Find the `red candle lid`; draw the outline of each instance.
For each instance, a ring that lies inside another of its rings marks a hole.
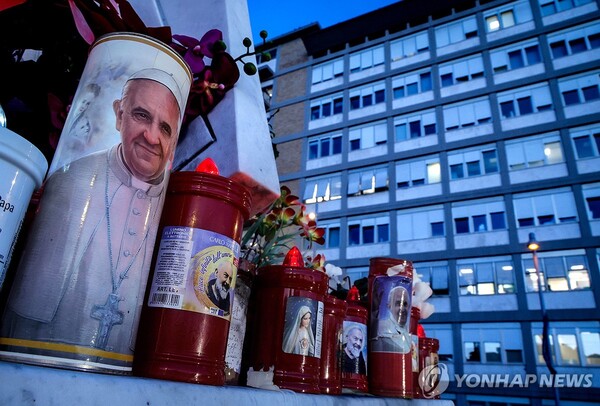
[[[196,172],[208,173],[216,175],[219,175],[219,171],[217,166],[215,162],[210,158],[207,158],[201,162],[196,168]]]
[[[304,260],[300,251],[295,245],[287,254],[283,262],[284,267],[285,266],[298,267],[304,267]]]
[[[348,292],[346,301],[353,301],[357,302],[360,301],[360,294],[358,289],[354,284]]]

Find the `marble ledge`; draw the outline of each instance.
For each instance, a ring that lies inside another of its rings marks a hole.
[[[288,390],[272,391],[233,386],[221,387],[167,381],[127,376],[117,376],[87,372],[82,372],[35,366],[0,361],[0,405],[6,406],[19,405],[56,405],[67,406],[71,405],[134,406],[173,405],[219,405],[228,406],[234,403],[238,406],[249,405],[269,405],[276,404],[288,406],[333,405],[369,406],[374,405],[415,406],[454,406],[451,400],[410,400],[369,396],[348,395],[336,396],[300,394]]]

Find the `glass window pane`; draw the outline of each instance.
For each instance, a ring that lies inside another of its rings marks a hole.
[[[341,114],[343,110],[343,98],[336,98],[338,99],[334,99],[333,103],[334,107],[333,113],[336,114]]]
[[[432,236],[444,236],[444,223],[442,222],[432,222],[431,224],[431,228]]]
[[[544,154],[546,158],[548,164],[552,164],[559,163],[564,161],[560,141],[552,142],[544,144]]]
[[[340,228],[338,227],[333,227],[328,229],[328,235],[326,240],[329,248],[338,248],[340,245]]]
[[[322,113],[323,117],[327,117],[332,115],[331,110],[332,104],[329,102],[322,105]]]
[[[523,361],[523,355],[522,350],[505,350],[506,358],[507,363],[522,363]]]
[[[531,99],[531,97],[526,97],[517,99],[517,101],[519,109],[519,114],[522,115],[529,114],[533,113],[533,107]]]
[[[466,361],[469,362],[481,362],[480,350],[480,346],[479,342],[465,342],[465,351]]]
[[[592,366],[596,366],[600,365],[600,334],[597,332],[581,332],[581,339],[585,361],[586,365]]]
[[[515,116],[515,110],[513,101],[506,101],[508,102],[504,102],[500,103],[501,109],[501,113],[503,118],[511,118]]]
[[[480,232],[487,231],[486,216],[484,215],[474,215],[473,218],[474,232]]]
[[[335,154],[340,154],[342,149],[342,137],[338,136],[332,138],[332,153]]]
[[[410,138],[417,138],[421,136],[421,124],[420,120],[418,121],[414,121],[409,123],[410,133]]]
[[[374,226],[366,226],[362,228],[363,236],[363,243],[365,244],[374,243],[374,230],[375,232]]]
[[[561,361],[562,359],[561,365],[579,365],[580,363],[577,344],[576,336],[572,334],[559,334],[557,338],[560,351]]]
[[[592,85],[594,86],[583,87],[582,90],[585,102],[589,102],[600,98],[600,94],[599,89],[597,85]]]
[[[512,10],[501,12],[502,28],[507,28],[515,25],[514,15]]]
[[[486,362],[501,362],[501,354],[500,343],[498,342],[485,342],[484,345],[486,360]]]
[[[577,90],[569,90],[571,91],[566,91],[562,92],[564,103],[566,106],[580,103],[580,100],[579,95]]]
[[[588,206],[588,208],[591,213],[592,220],[593,219],[600,219],[600,197],[591,197],[586,199]]]
[[[515,51],[509,52],[508,55],[510,63],[510,68],[513,69],[517,69],[525,66],[524,60],[523,57],[521,50],[517,50]]]
[[[377,234],[378,242],[389,242],[390,239],[389,234],[389,224],[381,224],[377,226]]]
[[[421,92],[429,91],[432,90],[432,86],[431,73],[424,73],[420,75],[421,81]]]
[[[457,179],[464,178],[464,169],[462,164],[456,164],[450,166],[451,175],[451,179]]]
[[[538,334],[534,336],[534,339],[536,347],[537,357],[537,363],[540,364],[545,364],[542,347],[543,347],[542,335]],[[554,352],[553,340],[553,336],[549,335],[548,337],[549,341],[550,352],[552,356],[553,363],[557,362],[556,361],[556,356]]]
[[[528,65],[531,65],[536,64],[541,62],[541,58],[538,45],[534,45],[536,46],[525,47],[525,52],[527,60]]]
[[[328,138],[324,138],[322,139],[321,140],[321,157],[325,157],[330,155],[330,139]]]
[[[490,213],[492,226],[492,230],[505,229],[506,229],[505,217],[504,212],[493,212],[495,213]]]
[[[479,161],[475,161],[471,162],[467,162],[467,172],[468,176],[474,176],[481,175],[481,170]]]
[[[359,245],[360,243],[360,225],[354,224],[356,225],[350,225],[348,229],[349,229],[349,245]]]
[[[565,41],[559,41],[554,43],[550,44],[551,49],[553,58],[555,59],[567,56],[568,54],[566,45]]]
[[[407,95],[414,95],[418,93],[418,87],[417,83],[411,83],[406,86],[407,90]]]
[[[498,161],[497,157],[496,150],[491,150],[489,151],[483,151],[482,153],[485,173],[487,174],[491,173],[495,173],[499,171]]]
[[[313,141],[309,142],[309,155],[308,159],[314,159],[318,158],[319,142],[317,141]]]
[[[587,47],[584,38],[578,38],[573,40],[569,41],[569,45],[571,49],[571,53],[574,54],[586,51]]]
[[[578,157],[579,158],[585,158],[592,157],[595,155],[589,135],[582,136],[573,138]]]
[[[395,138],[396,142],[401,141],[403,141],[407,139],[407,135],[406,124],[395,125]]]
[[[441,86],[443,87],[452,86],[454,82],[453,83],[453,78],[452,73],[449,73],[441,75]]]
[[[456,231],[457,234],[465,233],[469,233],[469,223],[468,218],[464,217],[466,218],[458,218],[454,219],[455,223]]]

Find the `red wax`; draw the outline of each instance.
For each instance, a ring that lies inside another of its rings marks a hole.
[[[228,319],[194,311],[148,306],[149,289],[144,302],[134,357],[134,374],[154,378],[215,385],[223,385],[225,380],[225,356],[228,332],[230,323]],[[164,228],[170,226],[181,226],[218,233],[239,243],[242,233],[243,221],[249,217],[250,195],[245,188],[233,181],[214,174],[194,172],[173,172],[171,176],[158,234],[159,238]],[[155,250],[150,282],[154,274],[158,249]]]

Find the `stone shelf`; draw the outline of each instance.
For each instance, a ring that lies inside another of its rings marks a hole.
[[[451,400],[410,400],[369,396],[349,395],[335,396],[299,394],[288,390],[272,391],[243,387],[218,387],[125,376],[118,376],[87,372],[82,372],[43,367],[0,361],[0,405],[6,406],[19,405],[67,405],[138,406],[169,405],[185,406],[199,405],[208,406],[221,405],[225,406],[264,405],[299,406],[322,405],[352,405],[437,406],[454,406]]]

